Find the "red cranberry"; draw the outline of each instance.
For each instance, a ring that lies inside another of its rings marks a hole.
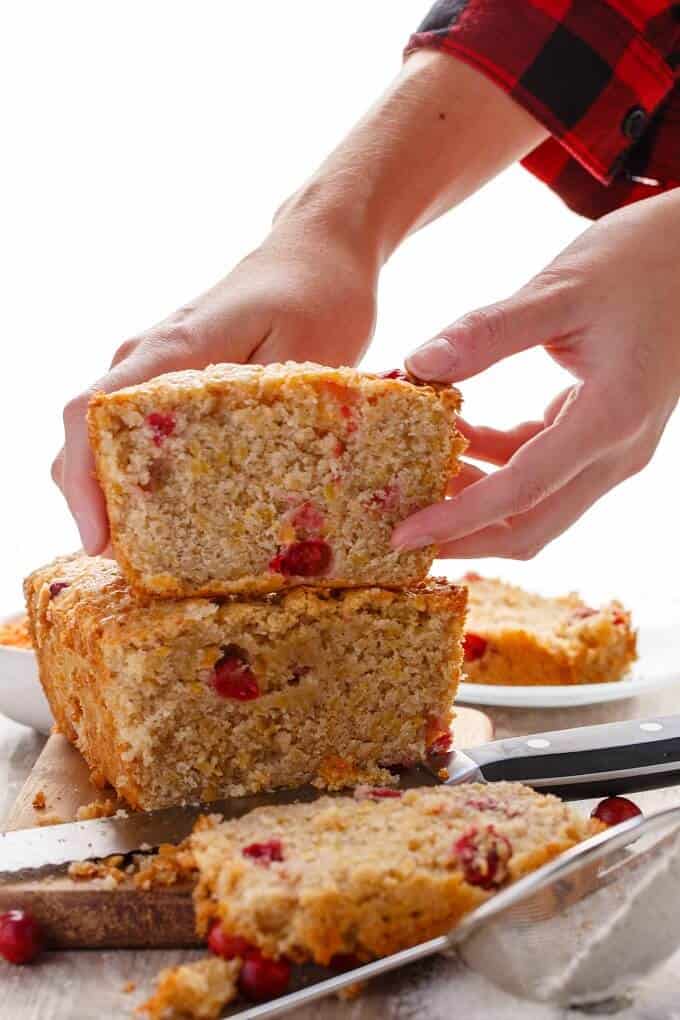
[[[262,1001],[277,997],[283,994],[289,985],[291,974],[291,968],[289,963],[284,959],[274,960],[265,958],[256,950],[248,954],[244,961],[239,978],[239,986],[242,994],[252,1001]]]
[[[280,862],[284,860],[282,841],[276,839],[263,842],[256,842],[244,847],[242,851],[243,855],[253,859],[264,866],[268,866],[271,862]]]
[[[330,959],[328,966],[331,970],[342,973],[352,970],[362,965],[362,961],[356,956],[352,954],[336,954]]]
[[[613,615],[612,621],[615,625],[620,626],[624,625],[628,622],[626,614],[619,611],[615,611]]]
[[[269,570],[286,575],[306,577],[320,576],[329,568],[331,560],[331,549],[327,542],[320,539],[312,539],[294,543],[279,551],[269,564]]]
[[[452,734],[449,732],[445,732],[436,737],[429,745],[428,748],[429,753],[433,755],[440,755],[447,754],[451,751],[453,740]]]
[[[325,518],[319,509],[310,501],[304,501],[293,513],[291,522],[297,531],[309,535],[314,535],[319,533],[322,529],[325,522]]]
[[[642,814],[640,808],[632,801],[624,797],[613,796],[603,800],[595,807],[591,813],[591,817],[598,819],[606,825],[613,826]]]
[[[256,948],[244,938],[226,933],[221,923],[217,921],[211,925],[208,937],[208,947],[215,954],[227,960],[237,958],[243,959]]]
[[[28,913],[22,910],[13,910],[0,915],[0,953],[9,963],[20,964],[28,963],[36,958],[43,949],[44,943],[42,932],[36,920]]]
[[[482,576],[478,573],[473,571],[469,571],[463,576],[463,580],[469,582],[477,582],[483,580]]]
[[[473,826],[454,843],[453,852],[460,862],[466,882],[487,890],[500,885],[508,876],[508,862],[513,853],[510,841],[504,836],[496,832],[493,826],[489,825],[483,833]]]
[[[487,641],[483,637],[471,632],[464,634],[463,643],[464,660],[467,662],[475,661],[483,657],[487,648]]]
[[[58,581],[56,582],[52,582],[49,586],[50,597],[54,598],[58,595],[65,589],[69,587],[69,583],[65,582]]]
[[[221,697],[244,701],[254,700],[260,696],[260,691],[257,679],[245,659],[244,654],[234,647],[225,649],[225,653],[218,661],[213,669],[210,679],[211,684],[216,693]]]
[[[176,420],[173,414],[168,413],[152,412],[147,416],[146,421],[152,431],[152,435],[153,441],[156,446],[160,447],[165,439],[173,433],[176,426]]]
[[[403,792],[395,788],[379,787],[374,787],[360,786],[355,789],[354,794],[355,799],[360,800],[368,799],[375,800],[400,798]]]
[[[388,379],[398,379],[404,381],[410,381],[409,377],[405,371],[396,367],[395,369],[390,370],[379,373],[379,378]]]

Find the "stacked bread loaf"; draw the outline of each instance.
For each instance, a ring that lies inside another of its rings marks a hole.
[[[266,367],[225,365],[171,374],[91,401],[89,424],[99,480],[106,500],[116,561],[79,555],[62,558],[27,578],[26,595],[43,684],[59,729],[82,751],[98,784],[110,783],[132,806],[146,808],[313,783],[328,788],[393,781],[386,767],[422,760],[429,750],[448,747],[453,699],[459,678],[466,588],[426,577],[436,550],[398,551],[389,542],[395,525],[414,511],[443,498],[464,443],[454,424],[460,397],[455,390],[416,385],[399,371],[382,378],[352,370],[293,363]]]

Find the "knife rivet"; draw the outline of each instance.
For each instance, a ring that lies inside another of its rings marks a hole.
[[[646,722],[640,724],[640,729],[644,731],[652,732],[656,732],[662,730],[663,726],[659,723],[653,722]]]
[[[533,738],[526,741],[527,746],[534,749],[542,749],[546,748],[550,746],[550,741],[544,738]]]

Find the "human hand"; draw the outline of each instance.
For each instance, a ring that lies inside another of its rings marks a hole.
[[[66,405],[64,412],[65,442],[53,465],[52,477],[62,490],[77,523],[85,550],[90,554],[100,553],[108,544],[108,525],[103,496],[94,476],[94,463],[88,440],[86,413],[89,400],[95,391],[110,392],[173,370],[204,367],[215,362],[264,362],[312,360],[330,365],[357,363],[369,341],[374,327],[377,265],[374,255],[355,242],[344,225],[325,221],[316,214],[309,219],[294,199],[282,210],[268,239],[216,286],[157,325],[119,346],[108,372]]]
[[[517,352],[540,345],[578,381],[549,404],[542,421],[527,421],[506,432],[461,423],[471,456],[499,467],[489,475],[468,464],[450,484],[451,498],[414,514],[395,529],[392,544],[405,550],[438,543],[441,556],[453,558],[502,557],[524,560],[532,557],[578,519],[600,496],[647,465],[680,395],[680,194],[671,192],[613,213],[588,229],[549,266],[513,297],[467,315],[412,354],[406,363],[412,373],[423,380],[456,383]]]

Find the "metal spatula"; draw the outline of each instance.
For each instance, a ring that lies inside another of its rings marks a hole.
[[[646,818],[637,817],[587,841],[496,895],[468,916],[451,933],[329,979],[302,988],[272,1002],[227,1014],[237,1020],[258,1020],[278,1016],[346,987],[433,955],[455,951],[472,967],[498,986],[519,997],[566,1006],[598,1002],[622,995],[680,947],[680,807],[660,811]]]

